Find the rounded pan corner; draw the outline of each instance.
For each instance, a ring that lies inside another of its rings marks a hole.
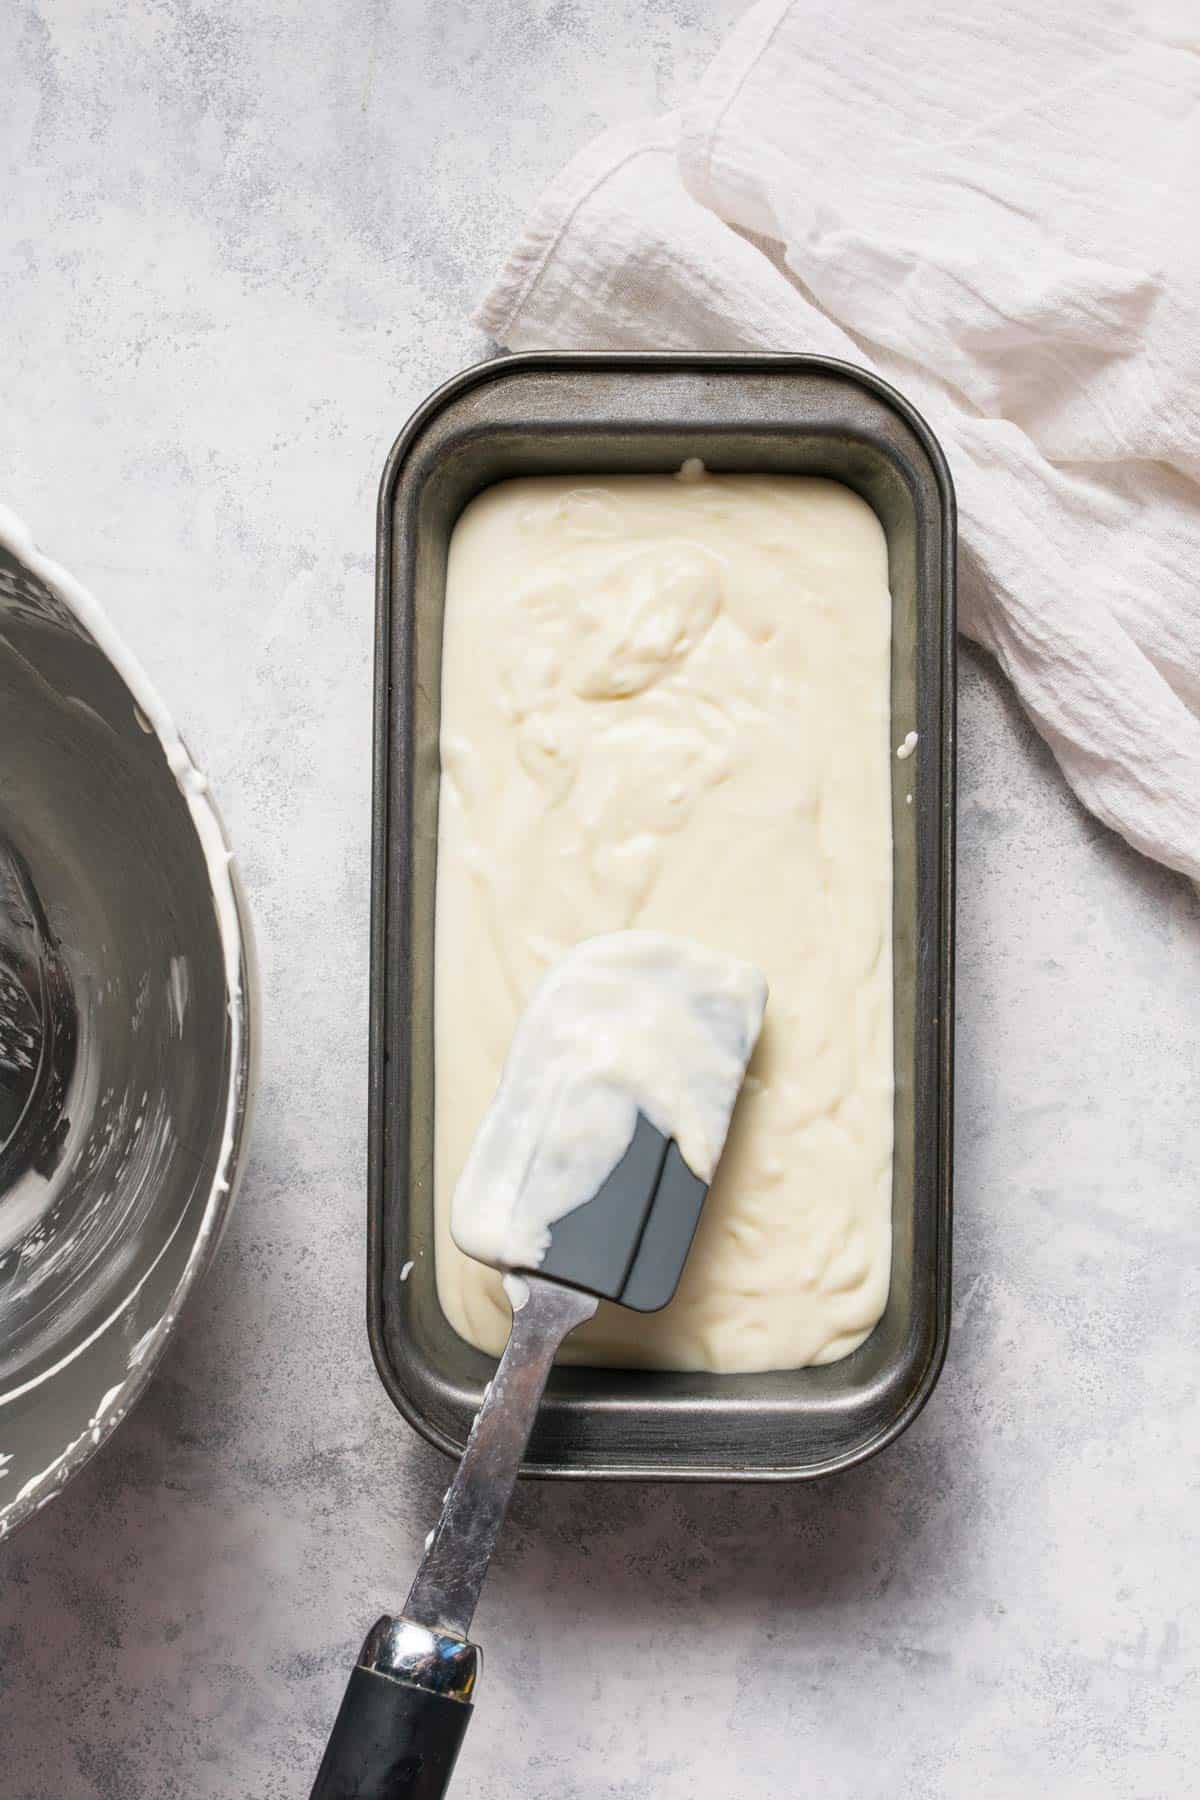
[[[368,1342],[376,1371],[388,1397],[409,1426],[432,1448],[453,1459],[461,1456],[465,1443],[454,1438],[435,1423],[423,1403],[436,1389],[436,1382],[421,1374],[417,1383],[403,1381],[387,1346],[383,1322],[381,1262],[372,1256],[369,1269],[366,1317]]]

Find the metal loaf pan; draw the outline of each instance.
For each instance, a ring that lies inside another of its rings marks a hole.
[[[437,1302],[433,1252],[433,989],[441,639],[448,538],[466,503],[483,487],[516,474],[665,472],[698,455],[716,472],[814,473],[843,481],[868,500],[885,526],[893,600],[892,741],[919,732],[919,755],[893,764],[895,1072],[894,1242],[890,1301],[881,1323],[854,1355],[828,1366],[739,1377],[567,1367],[555,1372],[528,1455],[527,1474],[696,1480],[809,1478],[853,1465],[891,1441],[914,1418],[937,1380],[947,1344],[950,1288],[955,663],[953,490],[941,449],[921,419],[893,389],[855,367],[815,357],[562,354],[505,357],[460,374],[429,399],[401,434],[385,466],[379,506],[369,1177],[369,1334],[381,1377],[402,1414],[437,1447],[460,1452],[494,1365],[454,1333]]]

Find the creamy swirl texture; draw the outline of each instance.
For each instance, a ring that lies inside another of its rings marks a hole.
[[[450,543],[443,662],[436,959],[435,1243],[440,1300],[456,1330],[493,1353],[507,1336],[509,1309],[497,1275],[462,1254],[449,1236],[449,1202],[495,1088],[518,1018],[547,968],[580,939],[629,928],[683,934],[762,968],[772,1001],[678,1296],[662,1314],[641,1317],[608,1307],[570,1340],[574,1359],[724,1371],[790,1367],[843,1357],[867,1335],[885,1307],[890,1271],[892,1119],[890,616],[885,539],[875,513],[845,486],[811,478],[703,475],[684,481],[668,476],[515,479],[486,490],[466,509]]]

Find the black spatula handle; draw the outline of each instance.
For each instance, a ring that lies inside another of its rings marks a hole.
[[[351,1674],[312,1792],[310,1800],[443,1800],[473,1709],[470,1702],[478,1667],[478,1652],[472,1644],[403,1619],[382,1618],[374,1627]]]

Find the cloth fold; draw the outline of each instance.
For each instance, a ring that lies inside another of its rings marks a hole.
[[[829,0],[762,0],[739,23],[695,92],[675,114],[604,134],[570,164],[542,198],[476,317],[506,347],[769,349],[820,352],[872,367],[913,399],[943,442],[958,486],[962,551],[962,629],[996,654],[1081,801],[1144,853],[1200,879],[1200,28],[1194,9],[1121,0],[1016,0],[1002,9],[984,0],[933,13],[921,0],[882,0],[849,9]]]

